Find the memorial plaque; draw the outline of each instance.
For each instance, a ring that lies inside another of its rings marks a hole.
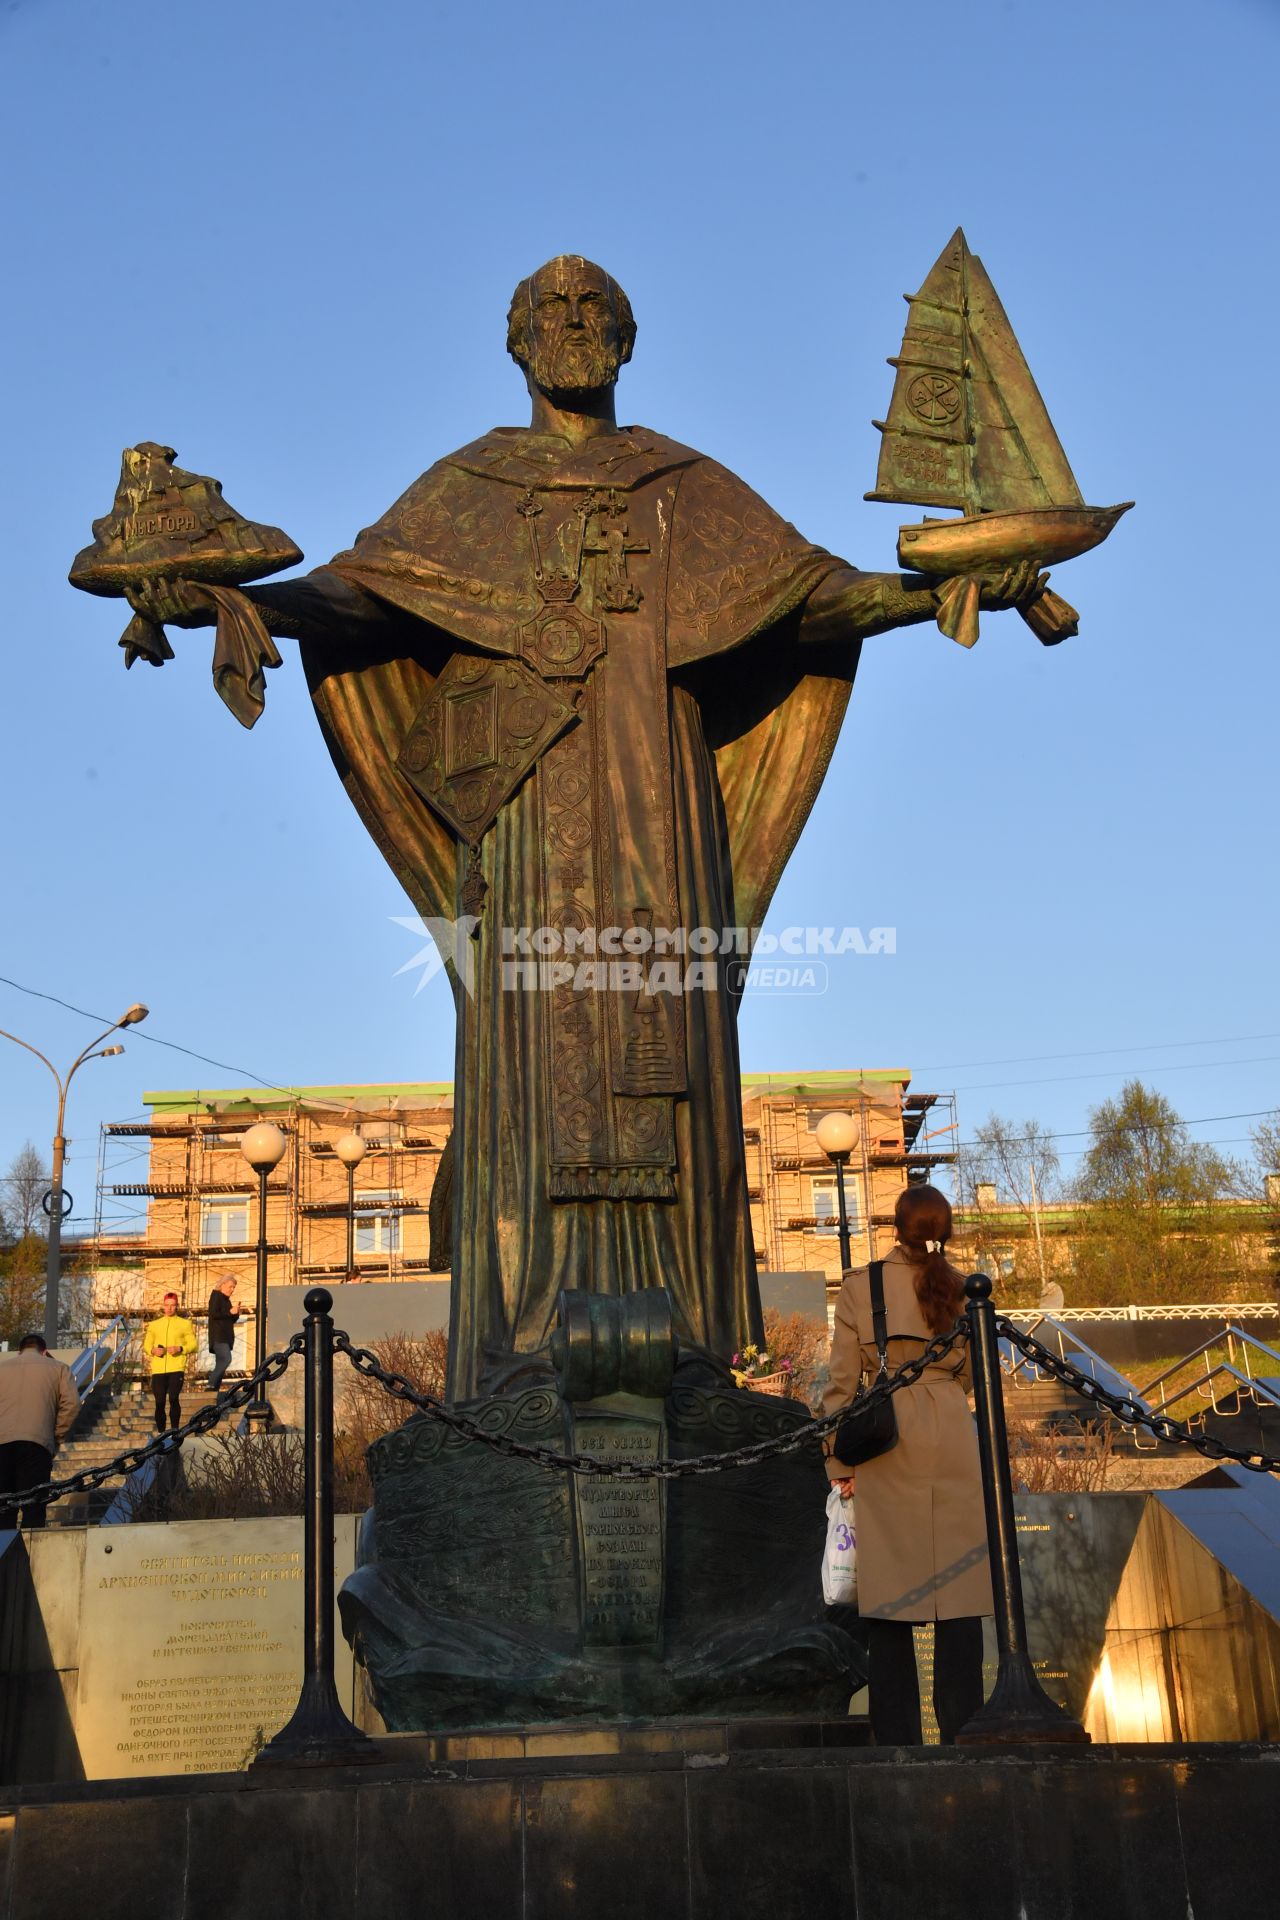
[[[77,1734],[86,1777],[92,1779],[242,1769],[292,1714],[300,1690],[303,1653],[303,1539],[301,1518],[135,1524],[89,1531],[86,1537],[82,1600]],[[343,1515],[337,1529],[335,1561],[339,1581],[353,1565],[353,1519]],[[339,1656],[338,1696],[351,1712],[353,1677],[350,1660]]]
[[[575,1496],[582,1591],[583,1644],[588,1647],[644,1647],[659,1651],[663,1611],[663,1493],[657,1480],[625,1481],[576,1477]],[[574,1409],[575,1449],[603,1459],[655,1460],[662,1455],[664,1431],[660,1402],[647,1402],[619,1395]]]

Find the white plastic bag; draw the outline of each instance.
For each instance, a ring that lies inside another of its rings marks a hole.
[[[853,1520],[853,1499],[843,1499],[836,1485],[832,1485],[827,1498],[827,1533],[822,1572],[823,1598],[826,1605],[857,1605],[856,1538]]]

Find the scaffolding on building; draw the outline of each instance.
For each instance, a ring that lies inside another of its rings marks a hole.
[[[373,1251],[360,1249],[357,1264],[362,1279],[385,1280],[416,1278],[432,1270],[428,1251],[406,1251],[401,1223],[407,1216],[426,1215],[430,1183],[406,1178],[410,1163],[439,1157],[448,1134],[448,1117],[441,1111],[441,1125],[423,1126],[424,1103],[398,1092],[330,1102],[301,1095],[283,1101],[279,1097],[211,1099],[187,1113],[158,1114],[107,1124],[100,1129],[94,1237],[95,1262],[101,1279],[133,1270],[140,1276],[145,1262],[173,1263],[167,1281],[185,1300],[203,1299],[217,1269],[234,1271],[243,1262],[247,1284],[257,1253],[257,1178],[240,1156],[241,1137],[253,1125],[266,1118],[286,1135],[286,1153],[267,1183],[271,1284],[297,1284],[346,1277],[346,1174],[334,1154],[334,1138],[356,1126],[367,1144],[355,1197],[357,1236],[374,1241]],[[242,1222],[230,1234],[211,1216],[210,1201],[245,1201]],[[333,1164],[344,1174],[341,1185],[329,1194],[323,1170]],[[108,1284],[100,1312],[115,1304]],[[160,1161],[165,1178],[150,1178]]]
[[[749,1187],[749,1200],[762,1206],[765,1245],[756,1247],[757,1262],[775,1271],[792,1271],[830,1264],[829,1258],[815,1254],[812,1235],[834,1239],[838,1227],[832,1215],[784,1208],[777,1200],[778,1175],[825,1179],[833,1174],[833,1161],[815,1145],[800,1142],[813,1128],[799,1125],[801,1115],[822,1105],[828,1110],[849,1108],[858,1124],[858,1141],[845,1172],[856,1258],[877,1259],[886,1249],[893,1226],[893,1209],[876,1204],[890,1182],[876,1176],[898,1175],[903,1186],[927,1182],[958,1159],[956,1106],[954,1093],[908,1092],[905,1079],[892,1109],[886,1104],[883,1082],[873,1088],[851,1074],[847,1088],[800,1084],[789,1100],[774,1095],[760,1102],[759,1125],[744,1130],[748,1149],[755,1149],[759,1171]]]

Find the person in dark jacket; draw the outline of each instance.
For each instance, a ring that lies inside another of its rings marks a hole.
[[[231,1361],[234,1346],[235,1322],[240,1310],[233,1297],[237,1286],[235,1274],[226,1273],[216,1282],[211,1293],[208,1306],[208,1341],[215,1363],[209,1383],[211,1390],[217,1393]]]

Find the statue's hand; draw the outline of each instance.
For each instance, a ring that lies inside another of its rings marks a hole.
[[[167,579],[137,583],[127,590],[126,598],[135,612],[160,627],[168,625],[190,628],[210,625],[217,619],[217,607],[212,597],[196,584],[180,579]]]
[[[1023,561],[1010,566],[999,573],[980,576],[980,607],[982,611],[999,611],[1020,606],[1034,598],[1046,577],[1035,561]]]

